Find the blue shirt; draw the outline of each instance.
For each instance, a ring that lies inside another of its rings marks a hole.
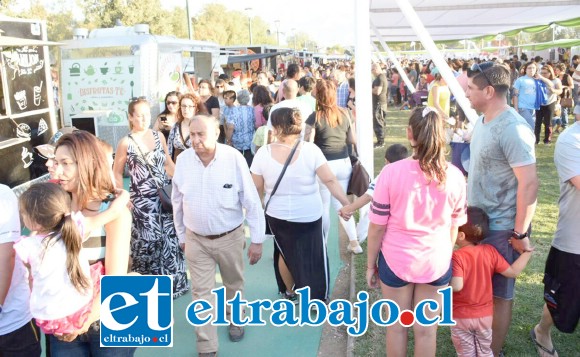
[[[245,106],[231,107],[231,114],[229,110],[225,118],[227,124],[233,124],[234,128],[233,134],[231,140],[234,147],[240,150],[249,150],[253,139],[254,131],[254,124],[255,120],[253,107],[245,105]]]
[[[525,75],[517,79],[514,84],[514,89],[518,90],[518,109],[536,109],[536,83],[534,78]]]

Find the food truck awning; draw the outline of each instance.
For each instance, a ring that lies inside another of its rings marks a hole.
[[[0,47],[11,47],[34,46],[58,46],[63,44],[61,43],[46,41],[20,38],[16,37],[6,36],[0,36]]]
[[[280,55],[284,55],[292,51],[282,51],[280,52],[267,53],[259,54],[237,55],[232,56],[228,56],[228,59],[227,64],[237,63],[250,62],[254,60],[267,58],[274,57]]]

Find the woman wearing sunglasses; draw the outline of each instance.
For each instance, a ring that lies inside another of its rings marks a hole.
[[[171,129],[175,123],[177,118],[177,114],[179,107],[179,101],[180,93],[176,91],[171,91],[166,94],[165,101],[165,108],[163,112],[159,114],[154,124],[153,129],[162,133],[167,141]]]

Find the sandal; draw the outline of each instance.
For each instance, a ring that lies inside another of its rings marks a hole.
[[[535,326],[531,329],[530,334],[530,336],[535,345],[537,351],[539,356],[542,357],[546,355],[543,353],[547,353],[550,356],[558,356],[555,347],[550,350],[547,348],[541,345],[537,340],[535,330]]]

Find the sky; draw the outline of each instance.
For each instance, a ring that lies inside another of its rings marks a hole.
[[[225,0],[217,1],[199,0],[189,0],[192,12],[194,16],[200,12],[206,4],[215,3],[221,3],[231,10],[243,11],[247,8],[251,8],[254,16],[258,16],[271,25],[271,30],[276,31],[275,21],[280,20],[280,31],[291,35],[291,29],[295,27],[297,32],[304,32],[320,46],[326,47],[338,44],[344,46],[354,45],[355,39],[354,8],[355,4],[354,0],[288,0],[284,1],[278,0]],[[185,7],[186,0],[168,0],[162,2],[172,7],[177,6]]]

